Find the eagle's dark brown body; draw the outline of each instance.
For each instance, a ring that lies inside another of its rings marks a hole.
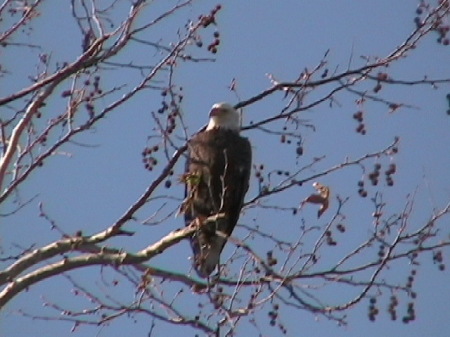
[[[204,224],[191,239],[191,244],[194,254],[194,266],[198,274],[203,277],[207,277],[215,268],[219,261],[220,254],[226,242],[226,238],[231,234],[238,220],[245,196],[249,186],[249,180],[251,168],[251,147],[247,138],[242,137],[234,130],[217,128],[200,132],[189,141],[189,155],[187,165],[187,182],[185,208],[184,210],[186,225],[190,224],[193,220],[198,219],[202,221],[206,218],[219,213],[222,215],[212,224]]]

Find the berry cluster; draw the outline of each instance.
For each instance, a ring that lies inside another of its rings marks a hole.
[[[434,263],[438,263],[439,269],[439,270],[444,271],[445,269],[445,264],[443,262],[443,255],[441,250],[436,250],[438,251],[433,252],[433,261]]]
[[[376,317],[379,313],[379,311],[377,307],[376,306],[377,299],[375,297],[371,297],[369,301],[369,311],[368,316],[370,321],[375,321]]]
[[[362,197],[364,198],[367,197],[368,193],[367,192],[364,188],[364,182],[365,181],[361,180],[359,181],[358,182],[358,194]]]
[[[280,142],[284,144],[284,143],[289,144],[293,143],[292,142],[285,134],[282,134],[280,137]],[[283,127],[283,131],[285,131],[288,129],[285,127]]]
[[[387,310],[390,315],[391,320],[397,320],[397,310],[399,303],[399,301],[396,295],[391,295],[389,301],[388,310]],[[379,310],[376,305],[377,301],[376,297],[371,297],[369,301],[369,306],[368,317],[370,321],[375,321],[377,315],[379,314]],[[416,318],[414,306],[414,302],[409,302],[407,305],[407,313],[402,319],[403,323],[408,323]]]
[[[169,113],[167,117],[167,121],[166,130],[167,134],[172,134],[174,131],[176,127],[176,119],[179,114],[179,112],[176,108],[169,112]]]
[[[391,317],[391,320],[395,321],[397,318],[397,311],[396,309],[399,303],[397,297],[394,295],[393,294],[390,298],[390,302],[389,304],[388,311]]]
[[[176,88],[172,87],[164,89],[161,92],[162,99],[161,103],[161,107],[157,111],[158,114],[167,114],[166,124],[163,131],[168,135],[172,134],[175,130],[177,125],[177,120],[180,116],[180,112],[179,105],[183,100],[184,96],[182,94],[183,88],[181,87]]]
[[[279,311],[279,305],[277,304],[273,304],[272,310],[268,312],[269,319],[270,319],[269,323],[271,326],[275,326],[277,324],[277,320],[279,316],[278,309]],[[279,322],[278,323],[278,328],[281,330],[282,334],[287,334],[287,330],[284,326],[284,325]]]
[[[379,247],[378,253],[378,257],[379,259],[378,261],[380,264],[385,256],[385,248],[384,244],[381,244]]]
[[[273,250],[272,252],[271,250],[266,253],[267,257],[267,262],[268,266],[273,266],[277,264],[278,262],[276,258],[274,257],[273,256]]]
[[[45,146],[48,138],[48,132],[45,132],[40,136],[39,141],[43,146]]]
[[[212,299],[214,306],[215,309],[219,309],[223,304],[225,299],[225,296],[223,292],[223,288],[219,286],[217,289],[217,293],[215,293]]]
[[[377,186],[378,185],[382,167],[380,163],[375,163],[373,169],[367,176],[367,177],[373,186]],[[384,172],[386,184],[388,186],[393,186],[394,184],[393,175],[397,172],[397,168],[395,163],[390,163],[388,167]],[[365,186],[364,180],[360,180],[358,183],[358,194],[362,197],[366,198],[368,194],[366,189],[364,188]],[[393,148],[392,151],[393,154],[397,153],[397,148]]]
[[[325,233],[326,243],[330,246],[336,246],[337,244],[337,242],[333,239],[332,235],[332,231],[331,230],[327,230]]]
[[[276,174],[281,176],[282,175],[289,176],[290,174],[290,172],[288,171],[277,170],[276,173]]]
[[[142,161],[146,170],[151,171],[155,168],[154,167],[158,164],[158,161],[156,157],[156,153],[160,150],[158,145],[153,145],[155,146],[148,146],[143,150],[141,154],[142,156]],[[169,188],[172,186],[172,182],[170,178],[164,182],[164,186],[165,188]],[[169,177],[173,176],[174,172],[172,169],[169,173]]]
[[[269,323],[271,326],[275,326],[277,324],[277,320],[279,316],[278,309],[279,311],[279,305],[277,304],[273,304],[272,310],[268,312],[269,319],[270,317]],[[279,322],[278,321],[278,326],[281,331],[283,334],[287,334],[287,330],[284,326],[284,325]]]
[[[392,320],[397,320],[397,307],[399,303],[398,298],[393,294],[390,298],[390,304],[389,302],[388,312],[390,315]],[[412,269],[410,274],[407,279],[406,287],[411,298],[415,299],[418,295],[413,291],[411,290],[413,286],[414,279],[416,274],[416,270]],[[407,315],[403,317],[402,321],[405,323],[415,320],[414,303],[410,301],[407,306]]]
[[[273,310],[272,310],[268,312],[268,315],[270,319],[269,325],[274,326],[276,325],[276,320],[278,317],[278,312],[279,306],[276,304],[273,305]]]
[[[388,168],[385,172],[386,183],[388,186],[392,186],[394,185],[394,181],[393,180],[392,175],[396,173],[396,165],[395,163],[391,163]]]
[[[167,115],[167,123],[165,128],[165,132],[167,132],[167,134],[172,134],[174,131],[176,127],[176,118],[177,118],[179,114],[179,110],[177,109],[176,104],[171,104],[172,107]],[[164,101],[162,101],[162,107],[158,109],[158,113],[161,114],[165,113],[165,112],[169,111],[169,105]]]
[[[363,113],[362,111],[358,111],[353,114],[353,119],[354,119],[359,123],[356,129],[356,132],[361,134],[364,135],[366,134],[365,124],[363,122]]]
[[[447,36],[447,34],[450,30],[450,26],[448,25],[441,25],[436,28],[436,30],[440,36],[438,37],[437,42],[443,44],[441,45],[447,46],[450,44],[450,40]]]
[[[385,82],[389,80],[389,76],[387,73],[379,72],[377,75],[377,83],[375,87],[373,89],[374,93],[378,93],[382,88],[382,82]]]
[[[204,29],[205,28],[206,28],[212,24],[216,25],[216,14],[221,10],[222,6],[219,4],[207,15],[201,15],[199,18],[200,23]],[[218,50],[218,46],[220,45],[220,35],[219,31],[215,30],[213,34],[214,40],[208,45],[207,50],[213,54],[216,54]],[[195,40],[195,42],[198,47],[203,47],[203,43],[200,37],[196,35]]]
[[[264,180],[263,174],[264,166],[263,164],[258,165],[260,166],[254,165],[253,166],[255,174],[255,176],[258,180],[259,183],[262,183]]]
[[[296,146],[295,151],[297,157],[302,156],[304,152],[304,150],[301,139],[296,142]],[[283,144],[287,144],[288,145],[292,144],[292,140],[285,134],[281,134],[280,138],[280,142]],[[287,127],[285,125],[283,128],[283,132],[285,132],[287,131]],[[298,138],[302,138],[298,135],[293,136],[295,137]]]
[[[432,29],[439,35],[437,39],[437,43],[446,46],[450,45],[450,40],[447,35],[450,30],[450,26],[442,21],[442,19],[437,19],[432,25]],[[420,29],[424,24],[421,17],[423,15],[427,16],[430,12],[430,6],[423,1],[421,1],[416,10],[417,15],[414,19],[417,29]]]
[[[142,155],[143,159],[142,160],[144,164],[145,169],[152,171],[154,167],[159,163],[153,154],[157,152],[159,149],[159,147],[160,146],[156,145],[152,147],[147,147],[142,151]]]
[[[412,288],[414,280],[416,273],[417,273],[415,269],[412,269],[410,273],[410,276],[408,276],[408,281],[406,285],[406,286],[409,290],[409,296],[413,299],[415,299],[417,297],[417,293],[413,291],[412,292]]]
[[[257,179],[260,191],[260,194],[263,195],[267,193],[268,189],[269,188],[265,185],[264,184],[264,165],[262,164],[258,165],[253,165],[253,169],[256,180]]]
[[[340,223],[336,225],[336,228],[339,232],[344,233],[346,230],[346,228],[344,224]]]
[[[374,166],[374,170],[370,173],[369,173],[368,177],[374,187],[375,186],[378,184],[378,179],[380,175],[381,164],[377,163]]]
[[[95,114],[94,99],[97,94],[99,94],[99,95],[103,93],[102,88],[101,90],[99,86],[100,80],[100,76],[95,76],[92,83],[89,79],[85,80],[84,84],[87,88],[88,87],[92,85],[92,87],[87,96],[85,99],[86,102],[85,107],[88,113],[90,118],[93,118]]]
[[[376,93],[378,93],[382,88],[382,86],[380,82],[378,81],[374,88],[373,87],[373,92]]]
[[[220,43],[220,38],[219,40],[220,34],[218,31],[215,31],[213,35],[214,37],[214,41],[209,44],[207,48],[207,50],[214,54],[218,53],[217,52],[217,47],[218,47]]]
[[[415,315],[414,304],[413,302],[409,302],[407,306],[407,313],[402,319],[403,323],[409,323],[410,321],[414,321],[416,317]]]

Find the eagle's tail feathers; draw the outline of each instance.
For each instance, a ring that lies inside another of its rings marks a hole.
[[[211,240],[207,247],[202,247],[200,254],[194,257],[195,261],[195,267],[197,272],[201,277],[205,278],[209,276],[214,270],[219,263],[220,259],[220,255],[223,247],[226,241],[224,237],[214,236]]]
[[[194,267],[199,276],[206,278],[212,273],[220,261],[220,255],[227,240],[226,235],[220,230],[226,227],[228,220],[224,217],[217,217],[213,220],[207,219],[199,230],[191,239],[191,243],[194,253]]]

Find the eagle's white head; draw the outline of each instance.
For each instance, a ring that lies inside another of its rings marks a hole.
[[[208,125],[206,130],[210,130],[216,128],[220,128],[232,130],[239,132],[240,128],[240,117],[238,112],[231,105],[227,103],[221,102],[222,103],[217,103],[212,106],[209,116],[210,117]]]

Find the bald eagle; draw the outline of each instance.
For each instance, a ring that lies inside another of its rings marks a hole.
[[[239,113],[228,103],[218,103],[213,105],[209,115],[209,122],[205,130],[198,133],[188,142],[188,154],[185,177],[186,187],[186,198],[182,207],[184,212],[185,223],[188,227],[194,220],[200,225],[198,230],[190,239],[193,255],[193,266],[199,276],[205,278],[211,274],[218,264],[221,252],[227,240],[231,234],[238,220],[249,185],[252,157],[250,141],[246,138],[239,136],[240,126]]]

